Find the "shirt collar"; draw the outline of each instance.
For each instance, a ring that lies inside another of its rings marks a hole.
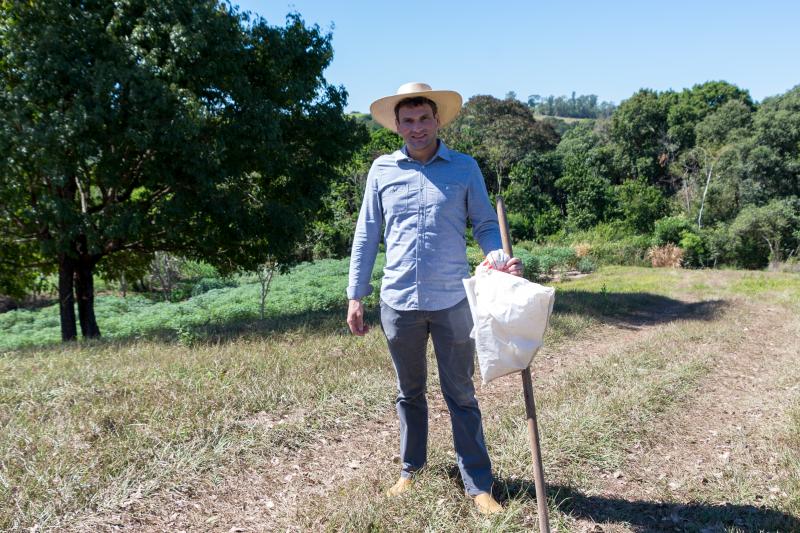
[[[451,151],[441,139],[438,139],[439,146],[431,161],[431,162],[439,158],[448,161],[452,161]],[[408,154],[406,145],[393,153],[396,161],[412,161],[413,159]]]

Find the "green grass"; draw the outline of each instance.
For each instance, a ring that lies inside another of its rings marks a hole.
[[[249,327],[251,322],[259,318],[260,286],[253,277],[244,277],[239,287],[212,290],[181,302],[156,302],[135,294],[125,298],[107,295],[96,297],[95,310],[99,326],[105,339],[139,338],[158,334],[185,340],[195,340],[221,329],[228,329],[235,323],[242,323],[242,327]],[[265,307],[265,318],[284,320],[289,317],[341,308],[345,299],[349,259],[303,263],[287,274],[276,277],[272,283]],[[36,311],[18,310],[0,314],[0,353],[28,346],[41,346],[60,342],[59,310],[57,304]],[[378,288],[384,259],[381,254],[377,259],[373,277],[373,285]]]

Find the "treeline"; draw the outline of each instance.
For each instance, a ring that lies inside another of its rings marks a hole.
[[[602,261],[643,263],[654,247],[674,246],[674,263],[697,267],[723,265],[750,268],[796,264],[800,232],[800,86],[756,104],[747,91],[724,81],[712,81],[679,92],[639,90],[605,118],[566,124],[553,118],[536,120],[532,108],[509,95],[504,99],[478,95],[468,100],[457,120],[440,133],[449,146],[473,155],[479,162],[491,194],[502,193],[511,212],[509,218],[515,238],[546,243],[595,245]],[[374,156],[401,146],[400,138],[386,130],[375,130],[368,145],[360,150],[347,166],[326,200],[326,213],[315,225],[313,256],[346,256],[366,173]]]
[[[537,113],[542,115],[575,118],[606,118],[611,116],[616,108],[615,104],[606,101],[598,102],[598,96],[593,94],[576,96],[574,90],[570,97],[549,95],[545,97],[538,95],[530,95],[527,100],[528,106]]]

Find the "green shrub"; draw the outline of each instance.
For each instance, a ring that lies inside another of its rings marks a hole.
[[[215,267],[207,263],[201,261],[185,260],[180,264],[180,274],[182,279],[219,278],[219,273]]]
[[[577,268],[578,257],[575,251],[572,247],[557,247],[550,250],[551,255],[555,258],[557,266],[564,270],[573,270]]]
[[[518,246],[514,248],[514,256],[520,259],[523,264],[523,274],[525,278],[531,281],[535,281],[539,279],[540,267],[538,259],[527,249]]]
[[[621,240],[610,242],[593,244],[589,256],[599,265],[647,266],[650,264],[646,259],[646,255],[651,243],[651,238],[648,236],[632,236]]]
[[[606,222],[600,223],[593,227],[586,230],[568,232],[560,232],[548,238],[548,242],[552,245],[566,246],[578,243],[600,244],[622,240],[636,235],[624,221],[620,220],[614,220]]]
[[[513,240],[530,239],[534,237],[536,233],[534,220],[522,213],[516,212],[509,212],[507,216],[510,232]]]
[[[559,247],[553,246],[547,246],[545,247],[536,247],[530,251],[535,256],[538,272],[542,275],[550,275],[558,271],[576,270],[578,259],[577,254],[573,248],[564,246]]]
[[[590,273],[596,270],[596,265],[594,261],[589,257],[583,257],[578,260],[577,267],[578,271],[585,274]]]
[[[661,190],[641,179],[630,179],[613,189],[617,198],[617,203],[627,225],[634,231],[638,233],[649,233],[653,230],[654,222],[667,213],[667,202]]]
[[[484,255],[480,247],[476,246],[468,246],[467,251],[467,258],[470,269],[470,272],[474,272],[475,268],[483,261]]]
[[[684,230],[681,234],[681,239],[679,245],[684,252],[682,266],[697,268],[705,266],[707,259],[707,252],[705,244],[702,238],[698,235],[690,231]]]
[[[656,221],[654,226],[652,246],[662,246],[669,243],[680,245],[683,233],[686,232],[696,233],[696,227],[687,219],[683,215],[671,216],[662,218]]]
[[[202,278],[194,283],[191,289],[191,296],[197,296],[214,289],[219,289],[233,287],[237,286],[237,283],[231,279],[223,278]]]

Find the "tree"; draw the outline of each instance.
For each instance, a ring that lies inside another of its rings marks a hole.
[[[388,129],[381,127],[370,132],[368,142],[353,154],[350,160],[345,163],[341,170],[333,179],[329,193],[325,196],[322,207],[318,213],[306,245],[305,258],[314,259],[345,256],[349,254],[356,223],[360,209],[368,173],[374,160],[381,155],[390,153],[402,147],[403,141],[399,135]]]
[[[627,175],[637,178],[641,178],[652,184],[658,183],[667,175],[666,168],[673,156],[676,147],[669,145],[667,117],[670,101],[675,93],[665,93],[661,95],[652,90],[642,89],[627,100],[623,101],[612,117],[611,136],[617,147]]]
[[[800,204],[796,197],[781,199],[774,199],[764,206],[748,206],[741,211],[729,228],[729,236],[737,263],[746,268],[761,268],[768,263],[774,270],[785,256],[796,252],[800,238]]]
[[[93,274],[103,259],[163,251],[210,261],[223,272],[239,268],[253,269],[270,256],[282,263],[305,233],[332,176],[356,144],[354,124],[343,116],[346,92],[327,84],[321,74],[332,59],[331,36],[305,24],[298,14],[288,16],[284,27],[273,27],[214,0],[142,0],[131,2],[31,2],[9,0],[0,6],[0,173],[0,232],[20,243],[36,242],[39,256],[58,269],[62,339],[77,337],[74,303],[77,299],[82,334],[87,338],[100,335],[93,309]]]
[[[555,200],[561,192],[554,185],[561,173],[561,162],[554,150],[547,152],[533,152],[514,165],[509,173],[509,183],[504,196],[506,206],[509,212],[509,224],[515,238],[529,240],[540,238],[557,232],[561,227],[563,219],[562,213]]]
[[[442,137],[450,146],[473,156],[481,166],[489,190],[496,193],[503,191],[511,167],[529,154],[536,151],[548,151],[554,149],[558,142],[558,137],[552,127],[535,120],[531,110],[523,103],[515,99],[500,100],[491,96],[479,95],[471,98],[464,106],[461,113],[453,123],[442,130]]]
[[[681,175],[680,197],[687,216],[694,216],[695,209],[698,227],[702,227],[705,223],[704,214],[707,206],[711,208],[710,222],[733,219],[743,203],[743,181],[741,165],[742,142],[749,137],[752,121],[752,113],[749,106],[739,100],[729,100],[707,115],[703,120],[696,124],[694,136],[696,143],[693,147],[684,151],[678,158],[672,169]]]
[[[671,143],[676,147],[676,151],[690,149],[695,145],[696,126],[710,115],[715,114],[729,102],[740,104],[734,108],[739,115],[742,108],[750,111],[754,110],[754,105],[747,91],[725,81],[710,81],[705,83],[695,85],[690,89],[685,89],[679,93],[674,95],[668,110],[667,120],[668,134]]]
[[[667,214],[667,203],[661,190],[638,179],[631,179],[615,187],[615,191],[620,211],[623,215],[623,219],[630,229],[639,234],[648,234],[653,231],[655,222]]]
[[[565,134],[555,151],[561,160],[562,174],[555,183],[565,202],[568,229],[586,229],[608,218],[614,210],[615,199],[610,179],[613,155],[601,135],[589,124],[580,124]]]

